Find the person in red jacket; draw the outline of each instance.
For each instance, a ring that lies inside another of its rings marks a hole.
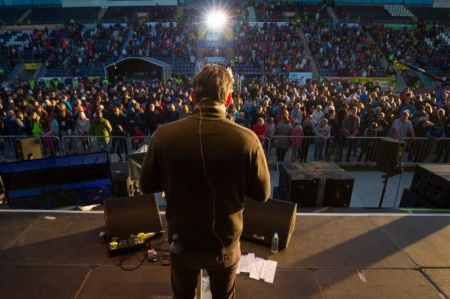
[[[145,135],[137,126],[134,128],[134,132],[131,135],[132,145],[134,150],[140,149],[138,148],[144,144],[144,141]]]
[[[264,119],[261,117],[260,116],[257,120],[257,121],[252,127],[253,132],[257,135],[259,140],[260,140],[261,144],[264,144],[264,141],[266,137],[266,125]]]

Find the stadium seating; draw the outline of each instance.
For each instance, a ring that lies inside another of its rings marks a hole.
[[[446,25],[450,25],[450,9],[448,8],[442,8],[422,7],[409,7],[409,11],[410,9],[416,17],[421,19],[427,22],[433,22]]]
[[[100,7],[90,7],[58,8],[48,7],[46,8],[36,8],[32,9],[31,13],[26,17],[27,22],[34,24],[51,24],[66,23],[72,21],[83,23],[92,23],[96,22],[98,14]]]
[[[340,21],[348,21],[355,22],[363,24],[376,23],[408,23],[413,22],[412,17],[395,16],[389,13],[389,12],[385,7],[381,6],[336,6],[334,10]],[[395,14],[397,11],[395,9]]]
[[[16,23],[19,19],[26,11],[28,9],[22,8],[3,8],[3,6],[0,10],[0,25],[2,24],[11,25]]]
[[[398,17],[405,17],[410,18],[414,17],[413,13],[406,7],[402,5],[384,5],[384,8],[388,11],[391,16]]]
[[[364,26],[350,26],[343,24],[326,25],[315,23],[311,23],[303,27],[307,41],[321,73],[326,76],[382,76],[385,74],[381,68],[380,54],[375,44],[369,37],[369,33]]]
[[[1,67],[3,70],[3,79],[0,75],[0,82],[1,84],[2,80],[6,80],[6,79],[11,71],[12,71],[12,68],[10,64],[5,62],[4,61],[1,65]]]
[[[105,22],[122,22],[126,21],[130,22],[133,20],[137,13],[143,13],[148,15],[147,19],[150,21],[174,21],[176,14],[176,6],[160,6],[156,7],[142,6],[136,7],[109,7],[102,19]]]
[[[450,38],[443,27],[435,26],[423,32],[419,30],[406,29],[402,30],[397,30],[380,25],[372,25],[371,32],[378,43],[379,48],[383,51],[384,55],[390,60],[399,59],[423,68],[436,75],[445,74],[448,70],[448,61],[450,45]]]
[[[172,66],[172,73],[178,75],[183,75],[192,76],[194,73],[195,68],[195,64],[193,63],[188,62],[184,60],[171,58],[163,57],[154,57],[157,59],[167,63]]]
[[[264,4],[260,1],[255,7],[256,12],[258,21],[282,21],[286,20],[290,18],[295,19],[299,17],[303,20],[314,20],[331,21],[331,17],[327,12],[325,7],[315,5],[311,5],[289,4],[285,2],[279,2],[276,4]]]
[[[212,42],[198,34],[200,27],[194,22],[178,22],[184,14],[184,20],[199,20],[205,16],[189,7],[178,10],[176,6],[109,7],[103,17],[103,28],[112,23],[114,27],[98,30],[95,24],[99,14],[100,7],[82,8],[31,8],[23,24],[65,24],[37,30],[24,28],[0,31],[0,59],[12,67],[19,62],[41,62],[47,66],[47,75],[56,76],[82,75],[87,76],[104,76],[104,66],[123,57],[132,56],[150,56],[164,61],[172,66],[174,74],[193,75],[196,61],[208,56],[221,56],[234,63],[237,71],[243,74],[313,72],[312,64],[307,53],[311,52],[321,76],[384,76],[392,74],[392,70],[386,71],[382,66],[385,58],[392,63],[394,59],[401,59],[421,67],[436,75],[448,75],[449,42],[448,27],[431,30],[429,24],[425,26],[426,30],[421,37],[413,30],[402,31],[399,24],[384,27],[376,24],[410,23],[420,18],[426,21],[445,23],[450,19],[449,9],[438,9],[427,7],[408,7],[401,5],[369,6],[337,5],[332,8],[317,5],[295,4],[291,2],[278,1],[262,3],[262,1],[235,1],[231,9],[233,16],[233,39]],[[6,24],[15,22],[25,13],[26,9],[1,9],[0,17]],[[249,12],[256,10],[256,20],[266,22],[253,26],[248,22]],[[282,28],[270,21],[291,21]],[[163,21],[170,21],[170,27]],[[303,34],[307,38],[304,44]]]

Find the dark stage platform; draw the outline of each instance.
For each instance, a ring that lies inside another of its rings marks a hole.
[[[251,279],[245,274],[238,275],[237,284],[238,298],[346,298],[450,298],[450,215],[348,214],[299,214],[290,247],[276,255],[271,255],[269,249],[255,244],[243,242],[242,251],[255,252],[257,256],[270,258],[279,262],[274,285]],[[124,271],[117,266],[121,257],[107,258],[105,247],[98,238],[99,232],[104,230],[104,220],[102,212],[77,213],[73,212],[24,212],[0,211],[0,298],[58,298],[96,299],[103,298],[171,298],[170,279],[170,268],[159,263],[151,264],[147,261],[136,271]],[[138,253],[125,262],[126,267],[140,263],[143,253]],[[56,217],[53,221],[44,216]]]

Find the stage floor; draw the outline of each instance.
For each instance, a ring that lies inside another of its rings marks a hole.
[[[239,274],[237,280],[237,298],[273,299],[278,298],[400,298],[450,298],[450,215],[350,214],[298,214],[294,235],[288,248],[276,255],[271,255],[269,248],[243,241],[242,250],[246,252],[255,252],[256,256],[278,260],[278,269],[273,284],[250,279],[247,274]],[[170,268],[159,263],[152,264],[147,261],[136,271],[124,271],[117,266],[121,257],[107,258],[105,246],[99,240],[98,235],[104,228],[104,217],[102,212],[77,213],[73,212],[26,212],[0,211],[0,292],[2,298],[58,298],[96,299],[101,298],[171,298],[170,279]],[[139,263],[144,254],[138,253],[125,262],[126,266],[133,266]]]

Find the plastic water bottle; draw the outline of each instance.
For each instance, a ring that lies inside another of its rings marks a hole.
[[[271,253],[278,253],[279,245],[279,239],[278,234],[279,233],[275,232],[271,241]]]

